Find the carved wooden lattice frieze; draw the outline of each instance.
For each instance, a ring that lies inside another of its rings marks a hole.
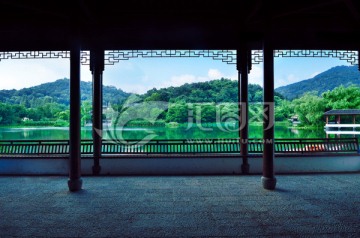
[[[220,60],[228,64],[236,64],[236,50],[114,50],[110,51],[105,51],[105,65],[112,65],[119,62],[123,60],[128,60],[134,58],[163,58],[168,57],[172,58],[183,57],[194,58],[198,57],[211,58],[215,60]]]
[[[303,57],[324,58],[333,57],[341,60],[345,60],[346,61],[352,65],[358,65],[358,51],[352,51],[332,50],[274,50],[274,57]],[[258,64],[262,62],[263,62],[263,51],[261,50],[253,50],[252,53],[252,64]]]
[[[134,58],[143,58],[186,57],[194,58],[199,57],[211,58],[215,60],[219,60],[228,64],[236,64],[236,50],[113,50],[111,51],[105,51],[105,65],[112,65],[123,60],[128,60]],[[352,65],[358,65],[358,51],[325,50],[274,50],[274,57],[308,57],[323,58],[334,57],[346,61]],[[70,58],[70,51],[12,51],[10,52],[0,52],[0,60],[13,59],[49,59]],[[258,64],[263,62],[263,50],[252,50],[251,57],[252,64]],[[81,51],[81,65],[90,65],[90,51]]]
[[[11,51],[9,52],[0,52],[0,62],[1,60],[14,59],[58,59],[65,58],[70,59],[70,51]],[[80,55],[81,60],[81,64],[85,65],[89,65],[90,63],[90,55],[89,51],[81,51],[81,57]]]
[[[263,62],[263,51],[261,50],[252,50],[251,53],[251,63],[254,64],[258,64],[262,62]]]

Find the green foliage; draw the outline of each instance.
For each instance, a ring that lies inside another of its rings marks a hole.
[[[26,116],[26,110],[24,106],[20,105],[12,105],[5,103],[1,103],[0,101],[0,115],[1,119],[0,123],[3,125],[15,125],[21,123],[21,119]]]
[[[0,101],[5,102],[11,104],[17,104],[22,105],[27,108],[34,108],[50,103],[55,103],[67,106],[69,106],[70,94],[70,83],[69,79],[64,78],[55,81],[28,88],[17,90],[0,90]],[[112,86],[103,86],[103,102],[105,106],[109,103],[114,104],[118,104],[123,102],[130,94],[123,91]],[[92,83],[82,81],[80,85],[81,89],[81,101],[87,101],[85,100],[92,101]]]
[[[238,101],[238,81],[222,78],[221,79],[204,82],[195,83],[189,84],[185,84],[181,86],[177,87],[171,87],[159,89],[152,89],[143,95],[141,95],[144,101],[162,101],[174,103],[206,103],[210,102],[213,103],[234,102]],[[262,102],[262,92],[263,90],[261,86],[253,84],[249,84],[248,88],[248,92],[249,102]],[[283,98],[283,96],[276,92],[277,97]]]
[[[58,120],[69,121],[70,117],[70,110],[68,109],[63,111],[62,111],[55,114],[55,116]]]
[[[136,126],[140,125],[155,126],[165,126],[165,123],[176,125],[189,122],[200,123],[204,125],[216,122],[222,123],[237,122],[238,114],[238,81],[223,79],[185,85],[178,87],[171,87],[163,89],[153,89],[142,95],[134,96],[134,100],[123,101],[129,95],[113,87],[104,87],[105,102],[111,102],[112,110],[104,110],[104,118],[118,122],[126,122],[125,126]],[[68,102],[69,96],[69,83],[67,79],[63,79],[33,87],[20,90],[0,90],[0,98],[4,99],[0,104],[0,125],[15,125],[19,124],[31,126],[68,126],[70,115]],[[340,86],[325,92],[320,96],[315,93],[307,93],[291,102],[287,100],[279,93],[275,93],[275,121],[286,121],[296,113],[304,126],[320,126],[324,124],[323,114],[326,110],[335,109],[353,109],[360,108],[360,88],[354,84],[350,86]],[[263,122],[263,90],[260,85],[249,84],[249,122]],[[91,84],[86,82],[82,82],[82,89],[85,95],[82,95],[81,116],[82,126],[92,121]],[[155,103],[161,101],[169,102],[169,109],[163,108]],[[342,72],[344,67],[336,67],[328,71]],[[352,67],[345,67],[348,71]],[[340,77],[338,72],[336,77]]]
[[[217,109],[215,103],[202,103],[204,104],[199,104],[195,106],[195,121],[198,122],[203,123],[207,123],[216,122],[216,111]]]
[[[91,101],[87,100],[88,101],[83,101],[81,105],[81,125],[85,126],[87,123],[91,122],[92,118],[91,111],[92,113],[92,105]]]
[[[164,89],[153,89],[144,94],[139,96],[136,102],[128,102],[124,109],[124,99],[127,94],[113,87],[104,86],[104,105],[110,102],[114,110],[111,114],[107,109],[104,116],[114,121],[120,119],[115,117],[117,112],[121,112],[121,121],[126,121],[129,125],[133,125],[144,122],[144,118],[154,118],[158,121],[162,120],[168,122],[185,123],[192,119],[193,122],[212,123],[219,119],[222,122],[231,120],[236,121],[238,114],[238,107],[237,103],[238,91],[238,82],[223,78],[219,80],[214,80],[207,82],[188,84],[178,87],[171,87]],[[48,121],[57,126],[68,125],[70,116],[68,101],[69,99],[69,79],[56,80],[57,81],[19,90],[0,90],[0,96],[7,102],[2,106],[3,114],[0,110],[1,124],[20,124],[25,117],[28,120],[25,125],[37,125],[44,124],[43,122],[35,123],[38,121]],[[82,103],[81,108],[81,124],[84,125],[92,121],[91,83],[81,82]],[[262,102],[262,89],[259,85],[249,84],[249,101],[256,104]],[[170,108],[166,110],[155,106],[149,107],[150,103],[160,101],[170,102]],[[6,112],[13,110],[17,111],[11,115],[6,115]],[[249,112],[257,111],[258,114],[262,116],[261,110],[254,109]],[[280,94],[276,94],[280,101],[284,98]],[[190,111],[193,114],[189,118]],[[130,107],[129,104],[136,105]],[[262,117],[258,117],[260,121]]]
[[[254,103],[249,105],[248,110],[249,111],[248,114],[249,122],[262,122],[263,120],[263,104],[259,103]]]
[[[238,117],[238,104],[234,103],[223,103],[219,104],[211,103],[182,103],[171,103],[166,116],[166,122],[171,123],[194,123],[199,124],[216,123],[214,122],[223,123],[236,122]]]
[[[70,124],[68,120],[57,119],[54,123],[53,121],[53,126],[58,127],[65,127],[70,125],[68,124]]]
[[[187,104],[183,103],[177,103],[173,104],[170,104],[169,107],[168,111],[166,115],[166,120],[167,122],[171,122],[184,123],[188,121],[188,117],[189,109]]]
[[[13,125],[20,124],[30,126],[53,125],[58,126],[65,126],[69,124],[69,102],[70,98],[69,91],[70,84],[69,79],[60,79],[54,82],[51,82],[32,87],[19,90],[0,90],[0,119],[0,125]],[[92,107],[91,103],[92,97],[92,83],[88,82],[81,82],[82,118],[82,125],[83,125],[91,121],[91,115]],[[112,86],[103,86],[103,102],[105,106],[110,103],[117,104],[121,104],[130,95]],[[23,121],[25,119],[28,121]]]
[[[295,113],[297,114],[302,125],[307,126],[323,126],[324,124],[323,114],[325,110],[325,103],[324,99],[316,95],[310,93],[306,93],[305,95],[300,98],[296,99],[293,101]]]
[[[154,122],[152,122],[144,120],[133,120],[131,121],[130,121],[124,126],[129,127],[165,127],[165,121],[161,120],[158,120]]]
[[[37,127],[48,126],[50,127],[55,126],[55,122],[53,121],[35,121],[30,120],[26,121],[23,121],[21,124],[25,126],[33,126]]]
[[[285,121],[289,119],[294,113],[294,111],[292,103],[290,101],[279,98],[281,97],[275,96],[275,121]]]
[[[354,85],[348,86],[350,87],[345,87],[342,85],[338,87],[331,91],[324,92],[322,95],[326,103],[326,108],[335,109],[356,109],[360,108],[360,88]]]

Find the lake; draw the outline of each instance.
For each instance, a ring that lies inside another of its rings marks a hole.
[[[222,128],[216,128],[218,127],[201,129],[197,127],[193,127],[188,129],[183,127],[175,128],[153,127],[151,128],[126,128],[122,131],[118,130],[109,130],[104,133],[104,138],[107,139],[113,137],[121,137],[125,139],[133,139],[140,140],[147,136],[150,136],[155,139],[192,139],[215,138],[238,138],[238,131],[233,128],[232,131],[227,131]],[[69,131],[68,127],[42,127],[38,128],[0,128],[0,140],[13,140],[17,139],[36,140],[56,140],[69,139]],[[297,129],[293,129],[283,125],[275,126],[275,138],[326,138],[326,132],[322,129],[313,130]],[[249,138],[262,138],[262,125],[249,125]],[[83,139],[92,139],[91,127],[82,127],[81,134]],[[343,135],[340,137],[353,137],[353,135]],[[328,137],[334,138],[335,134]]]

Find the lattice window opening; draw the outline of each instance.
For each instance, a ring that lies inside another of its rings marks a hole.
[[[113,50],[109,51],[105,51],[105,65],[113,65],[122,61],[137,58],[186,58],[198,58],[202,57],[207,58],[211,58],[214,60],[218,60],[228,64],[236,64],[236,50]]]
[[[339,60],[343,60],[351,64],[352,65],[359,65],[359,60],[358,51],[340,50],[274,50],[274,57],[287,57],[292,58],[297,57],[301,57],[324,58],[330,58],[328,57],[338,58]],[[252,50],[252,54],[251,56],[252,60],[252,64],[258,64],[263,62],[263,51],[261,50]]]
[[[70,51],[10,51],[8,52],[0,52],[0,63],[2,60],[19,59],[70,59]],[[90,52],[88,51],[81,51],[80,57],[80,61],[82,65],[89,65],[90,63]]]

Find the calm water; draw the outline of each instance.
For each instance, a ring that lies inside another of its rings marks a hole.
[[[235,130],[230,132],[223,130],[220,128],[207,128],[207,130],[202,130],[199,128],[161,128],[128,128],[122,131],[116,131],[110,130],[104,133],[104,138],[120,138],[141,140],[147,136],[157,139],[172,139],[217,138],[237,138],[239,133]],[[69,128],[49,127],[45,127],[43,128],[0,128],[0,140],[28,139],[39,140],[44,140],[69,139]],[[275,126],[275,138],[325,138],[326,134],[322,129],[316,130],[296,130],[283,126]],[[249,128],[249,138],[262,138],[262,125],[251,125]],[[90,127],[86,127],[81,130],[83,140],[84,139],[92,139],[91,129]],[[353,135],[345,135],[341,137],[348,137]],[[334,135],[329,136],[334,138]]]

